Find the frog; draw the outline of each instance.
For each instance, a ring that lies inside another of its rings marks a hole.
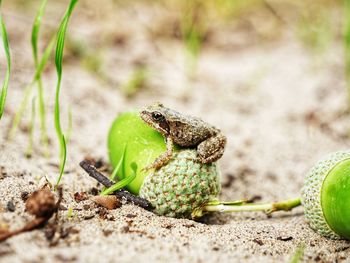
[[[166,145],[166,151],[156,158],[154,162],[143,168],[144,172],[153,168],[158,169],[168,163],[171,159],[173,155],[175,145],[185,148],[195,148],[197,152],[197,161],[204,164],[208,164],[219,160],[223,155],[227,140],[226,136],[222,134],[221,130],[206,122],[199,118],[184,114],[172,109],[166,107],[161,103],[157,102],[145,107],[146,108],[141,109],[139,114],[142,120],[149,126],[160,133],[164,137]]]

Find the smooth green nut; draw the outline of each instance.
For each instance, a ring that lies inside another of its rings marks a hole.
[[[340,151],[332,154],[325,159],[317,163],[308,173],[301,194],[302,202],[305,209],[305,216],[313,230],[328,238],[337,239],[343,238],[350,239],[350,151]]]
[[[196,159],[197,155],[196,150],[180,150],[175,153],[171,161],[166,165],[155,171],[146,177],[144,182],[140,190],[140,196],[148,200],[155,208],[154,212],[160,215],[179,218],[191,218],[191,213],[197,208],[212,200],[216,200],[220,190],[220,174],[216,163],[206,164],[199,163]]]
[[[153,162],[158,156],[166,150],[166,146],[162,135],[145,124],[139,117],[137,112],[127,112],[118,116],[113,123],[108,136],[108,148],[110,160],[113,167],[115,167],[123,156],[124,148],[126,146],[124,159],[125,159],[124,165],[117,174],[120,180],[132,174],[131,163],[135,162],[138,167],[136,178],[127,186],[127,190],[137,195],[145,177],[150,171],[146,172],[142,171],[142,168]]]

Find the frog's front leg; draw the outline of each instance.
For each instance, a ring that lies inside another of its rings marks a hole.
[[[219,133],[215,136],[211,137],[206,140],[202,142],[197,146],[198,160],[202,163],[209,163],[214,162],[221,158],[224,152],[225,147],[227,140],[225,136]]]
[[[149,165],[142,169],[144,171],[148,171],[148,170],[153,168],[158,169],[164,165],[168,163],[168,162],[171,158],[173,154],[173,140],[172,140],[169,135],[167,138],[166,136],[166,146],[167,150],[158,157],[156,159],[153,163]]]

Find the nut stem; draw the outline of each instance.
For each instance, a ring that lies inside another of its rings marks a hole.
[[[276,211],[289,211],[294,208],[301,205],[301,198],[295,198],[287,200],[273,203],[259,204],[252,204],[242,201],[224,202],[216,201],[207,204],[197,209],[192,213],[192,217],[195,218],[201,217],[204,213],[213,212],[239,212],[258,211],[262,211],[269,214]]]

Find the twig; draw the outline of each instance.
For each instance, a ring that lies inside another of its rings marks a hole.
[[[110,186],[114,185],[114,182],[110,180],[96,169],[88,160],[84,160],[80,162],[80,166],[84,169],[89,176],[93,178],[106,187],[110,187]],[[152,208],[151,204],[145,199],[140,197],[138,197],[123,189],[120,189],[114,192],[114,193],[117,197],[126,199],[129,203],[130,202],[147,210],[151,210]]]

